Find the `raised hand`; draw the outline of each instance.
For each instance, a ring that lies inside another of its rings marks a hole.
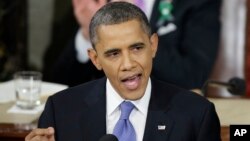
[[[49,127],[45,129],[44,127],[44,129],[40,128],[34,129],[25,137],[25,141],[55,141],[54,132],[55,132],[53,127]]]

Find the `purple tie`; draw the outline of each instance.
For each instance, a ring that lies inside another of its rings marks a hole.
[[[145,12],[145,5],[144,0],[134,0],[134,4],[140,8],[141,10]]]
[[[136,141],[136,136],[135,131],[133,127],[133,126],[129,120],[129,118],[130,114],[134,107],[134,106],[131,102],[127,102],[125,101],[121,103],[120,107],[121,111],[121,115],[119,119],[114,128],[113,134],[117,137],[119,141]]]

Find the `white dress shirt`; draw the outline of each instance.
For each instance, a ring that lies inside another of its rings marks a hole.
[[[136,133],[136,137],[137,141],[142,141],[143,139],[144,132],[146,123],[148,108],[150,98],[151,94],[151,80],[149,79],[146,90],[144,96],[140,99],[135,101],[131,101],[135,106],[130,115],[129,119],[132,124],[134,128]],[[106,122],[107,128],[106,126],[107,134],[112,134],[113,132],[113,130],[120,116],[121,112],[119,106],[124,100],[114,89],[111,84],[109,80],[107,80],[106,86],[107,102],[106,100],[107,105],[106,110],[107,111],[106,116]]]

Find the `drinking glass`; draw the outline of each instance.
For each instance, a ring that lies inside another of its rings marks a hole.
[[[32,109],[41,104],[40,100],[41,84],[42,79],[42,75],[40,72],[34,71],[19,71],[14,74],[14,79],[16,98],[16,105],[21,108],[24,109]]]

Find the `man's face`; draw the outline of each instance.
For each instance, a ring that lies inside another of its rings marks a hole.
[[[104,72],[117,92],[125,99],[134,100],[140,99],[144,94],[152,68],[152,62],[157,50],[158,38],[156,34],[155,34],[150,37],[144,32],[137,20],[132,20],[121,24],[109,25],[103,25],[98,28],[97,32],[99,41],[96,44],[96,50],[89,50],[89,55],[91,59],[94,64],[99,70],[103,69]]]

